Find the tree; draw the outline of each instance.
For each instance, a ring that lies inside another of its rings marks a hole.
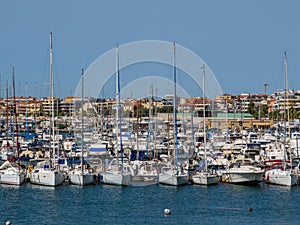
[[[249,112],[252,116],[255,112],[257,110],[255,109],[255,105],[253,101],[251,101],[248,106],[248,114]]]
[[[157,112],[160,113],[173,113],[173,106],[164,106],[162,107],[157,109]]]
[[[299,119],[300,112],[298,111],[300,110],[298,110],[293,107],[291,107],[288,111],[289,118],[290,120]]]

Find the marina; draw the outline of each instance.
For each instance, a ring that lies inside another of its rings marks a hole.
[[[239,117],[238,124],[231,128],[228,122],[224,124],[218,123],[218,127],[208,127],[207,122],[207,116],[212,121],[211,126],[218,119],[208,114],[206,108],[213,109],[214,103],[219,103],[219,111],[222,106],[218,101],[209,100],[206,96],[206,68],[204,64],[198,69],[202,72],[202,109],[195,110],[195,105],[189,103],[178,105],[183,98],[178,97],[177,88],[176,43],[172,43],[173,57],[173,93],[168,95],[168,99],[160,100],[161,106],[157,106],[152,95],[144,99],[145,103],[143,107],[139,102],[133,104],[133,110],[126,113],[125,107],[132,104],[121,98],[119,59],[120,50],[118,44],[115,49],[115,77],[116,95],[106,112],[97,110],[90,101],[90,97],[85,96],[84,87],[86,75],[82,68],[81,89],[81,97],[73,98],[70,115],[58,117],[58,106],[55,111],[54,84],[52,69],[52,32],[50,32],[50,96],[48,100],[48,116],[36,117],[35,112],[27,112],[27,103],[25,117],[16,111],[20,106],[15,94],[14,66],[12,70],[13,95],[9,100],[8,93],[8,84],[6,90],[5,107],[2,116],[2,132],[0,157],[2,162],[0,169],[0,184],[22,185],[25,181],[37,185],[56,187],[67,183],[82,186],[98,183],[121,186],[144,186],[160,184],[172,186],[180,186],[192,183],[202,185],[211,185],[219,182],[243,185],[259,185],[263,183],[286,186],[295,186],[299,184],[300,164],[298,146],[299,119],[290,120],[287,104],[287,56],[284,52],[284,90],[281,94],[282,106],[281,111],[282,117],[277,120],[278,124],[273,126],[248,127],[244,126],[244,116]],[[229,102],[225,101],[225,113],[227,118]],[[244,113],[248,116],[252,117],[250,108],[247,113],[242,110],[240,114]],[[185,109],[189,112],[186,117],[184,113]],[[235,106],[236,102],[231,102],[231,106]],[[64,131],[57,129],[63,126]]]
[[[41,224],[50,225],[79,225],[83,224],[128,225],[202,224],[213,225],[251,224],[298,225],[300,220],[300,150],[300,85],[299,42],[300,2],[294,1],[169,1],[63,1],[55,0],[47,2],[11,0],[1,2],[0,24],[1,29],[0,58],[0,224],[13,225]]]
[[[4,224],[8,220],[13,224],[54,224],[124,224],[186,224],[190,223],[213,224],[231,224],[235,223],[252,224],[258,222],[262,224],[298,224],[300,219],[299,213],[300,207],[297,200],[300,196],[299,188],[268,185],[254,186],[245,186],[219,183],[221,184],[211,186],[189,185],[178,187],[160,185],[141,187],[126,187],[96,184],[82,188],[76,185],[63,185],[55,188],[51,187],[39,186],[26,183],[25,185],[17,186],[1,185],[0,200],[4,203],[0,207],[0,223]],[[164,208],[172,210],[170,215],[163,215]]]

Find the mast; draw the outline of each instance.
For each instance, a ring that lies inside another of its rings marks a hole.
[[[225,104],[226,112],[225,110],[226,116],[226,140],[225,138],[226,141],[226,145],[228,142],[228,132],[229,128],[228,123],[228,108],[227,99],[225,100]]]
[[[13,90],[13,106],[14,104],[13,109],[15,122],[16,142],[16,149],[18,161],[18,168],[20,171],[20,160],[19,153],[20,155],[19,149],[19,145],[18,128],[18,124],[16,108],[16,104],[15,89],[15,81],[14,72],[14,68],[13,66],[12,74]]]
[[[27,142],[29,134],[28,131],[28,107],[27,109],[28,103],[28,84],[26,80],[26,126],[25,124],[26,128],[26,135],[25,139]]]
[[[9,112],[8,93],[8,81],[6,81],[6,127],[7,125],[6,130],[6,147],[8,151],[9,144],[8,140],[9,130],[9,120],[8,116]]]
[[[121,118],[120,99],[120,83],[119,66],[119,48],[117,43],[116,50],[116,97],[117,103],[116,118],[118,122],[119,128],[120,147],[121,161],[122,166],[121,167],[123,171],[123,154],[122,137],[122,132],[121,128],[122,128],[121,122]],[[117,162],[119,161],[118,159]]]
[[[149,147],[150,135],[151,133],[153,128],[152,127],[152,118],[151,116],[152,112],[151,108],[153,96],[153,87],[151,83],[150,90],[148,101],[149,112],[148,121],[148,131],[147,136],[146,149],[147,157],[149,153]]]
[[[51,118],[52,126],[52,154],[54,157],[55,151],[55,129],[54,112],[54,96],[53,98],[54,92],[53,76],[52,63],[53,65],[52,58],[52,32],[50,32],[50,99],[51,103],[52,119]]]
[[[81,107],[81,167],[82,175],[84,171],[83,166],[83,157],[84,141],[84,136],[83,132],[84,126],[84,111],[83,107],[84,103],[84,82],[83,84],[84,80],[84,71],[82,68],[82,75],[81,80],[82,90]]]
[[[155,114],[154,112],[155,118],[155,128],[154,128],[155,130],[154,135],[155,133],[154,138],[154,159],[156,155],[156,149],[157,133],[157,101],[158,99],[157,94],[158,88],[156,88],[156,92],[155,95],[156,93],[155,108]]]
[[[191,106],[191,110],[190,108],[191,112],[191,120],[192,134],[192,144],[194,151],[196,150],[195,139],[194,123],[193,121],[194,119],[194,108],[192,104]]]
[[[175,49],[176,51],[175,41],[173,44],[173,92],[174,90],[173,97],[173,109],[174,127],[173,126],[174,134],[174,146],[176,161],[175,159],[176,166],[176,170],[178,170],[178,163],[177,165],[178,159],[178,149],[177,128],[177,111],[176,113],[177,108],[177,104],[176,93],[177,95],[176,86],[176,82],[177,84],[176,77],[176,60]]]
[[[287,120],[288,128],[287,126],[288,131],[287,131],[289,139],[288,138],[289,144],[288,142],[290,157],[290,162],[292,166],[292,150],[290,144],[291,131],[290,126],[290,113],[288,109],[287,114]],[[287,52],[285,52],[285,79],[286,91],[287,95],[286,98],[289,99],[289,95],[288,94],[289,90],[288,85],[288,75],[287,56]],[[290,110],[290,107],[289,108]]]
[[[206,158],[207,160],[206,149],[206,117],[205,113],[206,115],[205,106],[205,90],[206,92],[205,87],[205,67],[204,63],[202,67],[201,67],[203,70],[203,90],[202,88],[203,92],[203,121],[204,137],[204,157],[205,173],[207,170],[207,162]]]
[[[284,55],[284,112],[283,116],[284,124],[284,156],[283,167],[284,165],[284,171],[286,168],[286,136],[287,132],[286,109],[286,105],[287,91],[287,55],[285,50]]]
[[[139,100],[137,106],[137,114],[136,125],[137,123],[136,128],[136,148],[137,152],[136,153],[136,158],[138,161],[139,157],[139,134],[140,122],[140,118],[141,104],[141,100]]]
[[[167,131],[168,137],[167,135],[168,139],[167,146],[168,156],[168,160],[170,160],[170,154],[171,156],[170,149],[170,128],[171,124],[170,119],[170,107],[168,107],[167,122]]]

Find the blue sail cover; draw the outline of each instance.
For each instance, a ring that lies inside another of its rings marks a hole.
[[[101,146],[97,147],[90,147],[89,151],[95,153],[105,153],[106,151],[106,146],[100,147]]]
[[[139,159],[137,159],[137,150],[132,150],[130,156],[130,160],[133,161],[138,160],[142,160],[146,155],[147,157],[147,152],[143,150],[139,150]]]

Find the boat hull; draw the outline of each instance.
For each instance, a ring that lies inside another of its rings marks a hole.
[[[13,166],[9,161],[5,161],[0,167],[0,182],[1,184],[20,185],[24,182],[25,178],[25,173],[18,167]]]
[[[124,173],[115,171],[106,171],[108,172],[104,172],[103,176],[103,180],[101,181],[105,184],[115,185],[122,186],[128,186],[130,185],[131,175],[129,174]]]
[[[83,186],[87,185],[95,183],[94,182],[94,174],[84,174],[74,173],[69,175],[70,183],[76,185]]]
[[[227,172],[225,176],[226,178],[226,182],[228,183],[239,184],[252,185],[256,185],[260,183],[263,179],[264,172],[262,171],[245,172],[243,171],[229,171],[231,172]]]
[[[158,176],[156,175],[133,175],[132,177],[131,175],[130,186],[145,186],[158,184]]]
[[[266,178],[266,183],[278,185],[285,186],[293,186],[298,184],[299,180],[298,174],[293,172],[289,170],[286,170],[275,169],[267,171],[265,176]]]
[[[192,180],[194,184],[203,185],[213,185],[218,184],[219,178],[217,175],[209,174],[197,174],[192,176]]]
[[[43,170],[43,169],[41,170],[35,170],[31,172],[30,177],[30,182],[34,184],[48,186],[58,186],[63,184],[65,178],[63,173],[61,173],[57,171],[47,170]]]
[[[189,181],[189,176],[186,174],[176,174],[162,173],[160,174],[159,175],[159,183],[162,184],[174,186],[178,186],[187,184]]]
[[[24,182],[25,178],[25,175],[23,174],[5,174],[1,173],[0,176],[0,183],[3,184],[16,185],[20,185]]]

